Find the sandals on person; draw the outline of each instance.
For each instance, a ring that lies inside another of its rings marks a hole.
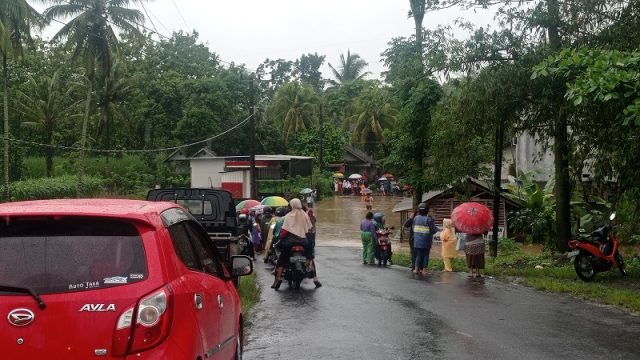
[[[315,288],[320,288],[322,285],[317,279],[315,282],[314,280]]]
[[[274,284],[270,287],[273,289],[278,290],[280,288],[282,281],[283,280],[281,280],[274,282]]]

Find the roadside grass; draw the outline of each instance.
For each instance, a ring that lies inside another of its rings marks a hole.
[[[492,276],[502,281],[517,283],[543,291],[569,294],[577,298],[601,304],[612,305],[636,313],[640,313],[640,257],[636,249],[623,249],[628,276],[624,277],[615,269],[608,272],[598,274],[594,281],[586,283],[578,278],[573,268],[573,263],[564,255],[536,254],[525,253],[517,250],[501,254],[495,258],[487,256],[485,274]],[[393,260],[394,264],[402,266],[410,266],[410,258],[407,250],[394,251]],[[467,271],[464,259],[458,258],[452,262],[453,271]],[[431,259],[429,265],[430,270],[443,270],[443,264],[441,259]]]
[[[255,272],[250,275],[241,277],[238,289],[239,294],[243,311],[243,316],[245,325],[247,326],[251,324],[253,313],[253,308],[259,299],[260,291],[259,287],[257,285],[256,275]]]

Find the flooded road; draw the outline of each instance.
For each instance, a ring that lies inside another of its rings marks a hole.
[[[637,340],[640,336],[640,318],[609,307],[589,304],[566,295],[546,293],[489,279],[470,279],[463,273],[444,273],[435,270],[431,276],[412,275],[407,268],[393,266],[386,268],[361,265],[359,250],[354,248],[323,246],[316,249],[319,276],[324,285],[316,290],[310,280],[304,280],[300,290],[291,290],[285,282],[279,291],[268,288],[273,280],[271,268],[258,259],[255,269],[261,294],[253,312],[252,323],[246,330],[245,359],[267,360],[332,359],[402,360],[425,359],[627,359],[640,358]]]
[[[359,228],[360,222],[365,216],[367,212],[365,203],[361,196],[338,196],[340,197],[327,198],[322,200],[315,204],[316,215],[318,220],[317,225],[317,237],[316,242],[318,246],[361,247],[360,232]],[[402,197],[378,195],[380,196],[374,196],[373,209],[374,213],[379,211],[384,213],[386,218],[386,224],[395,228],[392,237],[399,240],[400,228],[400,213],[392,213],[392,209],[403,199]]]

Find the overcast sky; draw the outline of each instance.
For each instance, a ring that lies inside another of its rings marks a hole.
[[[245,64],[249,69],[254,69],[267,58],[276,59],[294,60],[303,54],[316,52],[320,55],[326,55],[326,61],[337,67],[340,62],[340,55],[348,50],[359,55],[368,62],[371,77],[378,77],[384,69],[380,55],[387,47],[388,41],[397,36],[409,36],[414,33],[413,18],[408,18],[409,0],[326,0],[322,1],[297,0],[154,0],[145,4],[150,20],[146,25],[169,37],[173,31],[184,30],[189,31],[196,30],[200,35],[200,40],[225,61]],[[429,29],[461,17],[480,25],[491,23],[492,13],[488,11],[462,11],[457,8],[425,15],[423,25]],[[325,77],[331,76],[325,63],[323,70]],[[50,30],[43,35],[50,37]]]

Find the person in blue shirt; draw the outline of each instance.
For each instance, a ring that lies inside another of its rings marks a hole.
[[[428,269],[429,255],[432,244],[433,235],[439,231],[433,219],[428,214],[428,206],[422,203],[418,208],[418,214],[413,221],[413,237],[414,251],[416,256],[414,273],[427,275],[429,273]]]

